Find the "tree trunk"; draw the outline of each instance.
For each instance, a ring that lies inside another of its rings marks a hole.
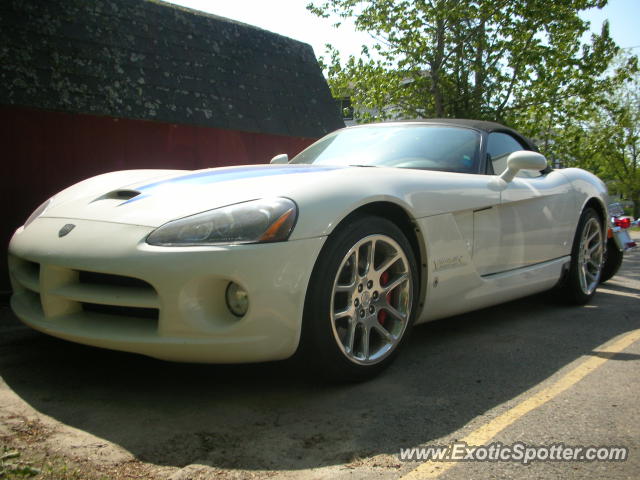
[[[445,117],[445,112],[441,84],[440,74],[444,57],[445,29],[445,23],[443,19],[440,18],[436,20],[436,48],[433,61],[431,63],[431,91],[434,101],[435,113],[437,117]]]
[[[634,203],[633,212],[634,219],[636,219],[640,218],[640,190],[636,190],[631,193],[631,199]]]
[[[477,48],[474,62],[475,78],[475,83],[474,87],[472,108],[474,116],[479,116],[482,109],[485,83],[486,69],[484,62],[486,31],[485,21],[482,19],[477,28]]]

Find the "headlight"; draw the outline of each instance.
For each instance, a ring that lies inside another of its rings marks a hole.
[[[284,241],[288,238],[295,224],[297,216],[297,208],[294,202],[285,198],[256,200],[232,205],[212,210],[170,222],[153,231],[147,238],[147,243],[159,246],[176,246],[259,243]]]
[[[37,218],[43,214],[44,212],[48,207],[51,202],[51,198],[44,202],[29,216],[24,225],[25,228]]]

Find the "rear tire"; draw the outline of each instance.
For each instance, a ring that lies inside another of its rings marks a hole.
[[[601,274],[600,283],[604,283],[616,275],[623,262],[624,252],[619,250],[613,238],[609,238],[607,241],[604,263]]]
[[[571,261],[567,277],[558,292],[560,298],[565,302],[576,305],[586,304],[594,295],[600,280],[603,266],[604,246],[604,238],[602,222],[596,211],[590,207],[583,211],[579,221],[572,248]]]
[[[316,263],[307,291],[299,356],[324,376],[333,381],[362,381],[377,375],[391,363],[410,332],[416,311],[419,283],[415,258],[410,244],[401,230],[389,220],[373,216],[360,216],[340,226],[330,235]]]

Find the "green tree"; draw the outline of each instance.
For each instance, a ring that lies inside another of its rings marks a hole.
[[[608,184],[612,193],[618,193],[624,198],[634,202],[634,217],[640,217],[640,106],[637,96],[628,102],[615,104],[602,112],[599,122],[595,127],[598,137],[600,147],[595,158],[600,160],[596,171]]]
[[[328,44],[329,58],[323,60],[335,96],[351,96],[358,120],[369,120],[394,116],[411,117],[467,117],[513,122],[524,111],[530,119],[532,109],[545,113],[549,132],[556,121],[548,112],[555,112],[569,97],[593,95],[607,86],[607,80],[601,76],[618,50],[605,23],[600,34],[592,36],[589,42],[581,42],[589,24],[578,16],[583,9],[605,6],[605,0],[325,0],[310,3],[307,8],[318,16],[353,19],[357,30],[369,32],[376,42],[371,52],[365,46],[359,59],[352,56],[345,60]]]
[[[620,83],[607,94],[590,103],[580,102],[581,117],[576,114],[577,121],[565,122],[556,131],[552,148],[556,157],[562,159],[565,165],[581,167],[594,172],[607,183],[611,192],[634,202],[634,217],[640,217],[640,76],[637,71],[637,57],[630,57],[618,62],[617,74],[627,77],[629,70],[637,72],[629,79]]]

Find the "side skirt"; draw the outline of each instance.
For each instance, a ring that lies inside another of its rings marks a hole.
[[[555,259],[504,272],[481,276],[474,272],[465,279],[457,279],[457,285],[466,284],[471,288],[461,291],[455,287],[450,289],[451,295],[441,295],[431,303],[427,302],[421,316],[416,323],[422,323],[495,305],[548,290],[555,286],[562,277],[564,270],[572,258],[568,255]],[[443,283],[441,287],[446,290],[447,285]]]

